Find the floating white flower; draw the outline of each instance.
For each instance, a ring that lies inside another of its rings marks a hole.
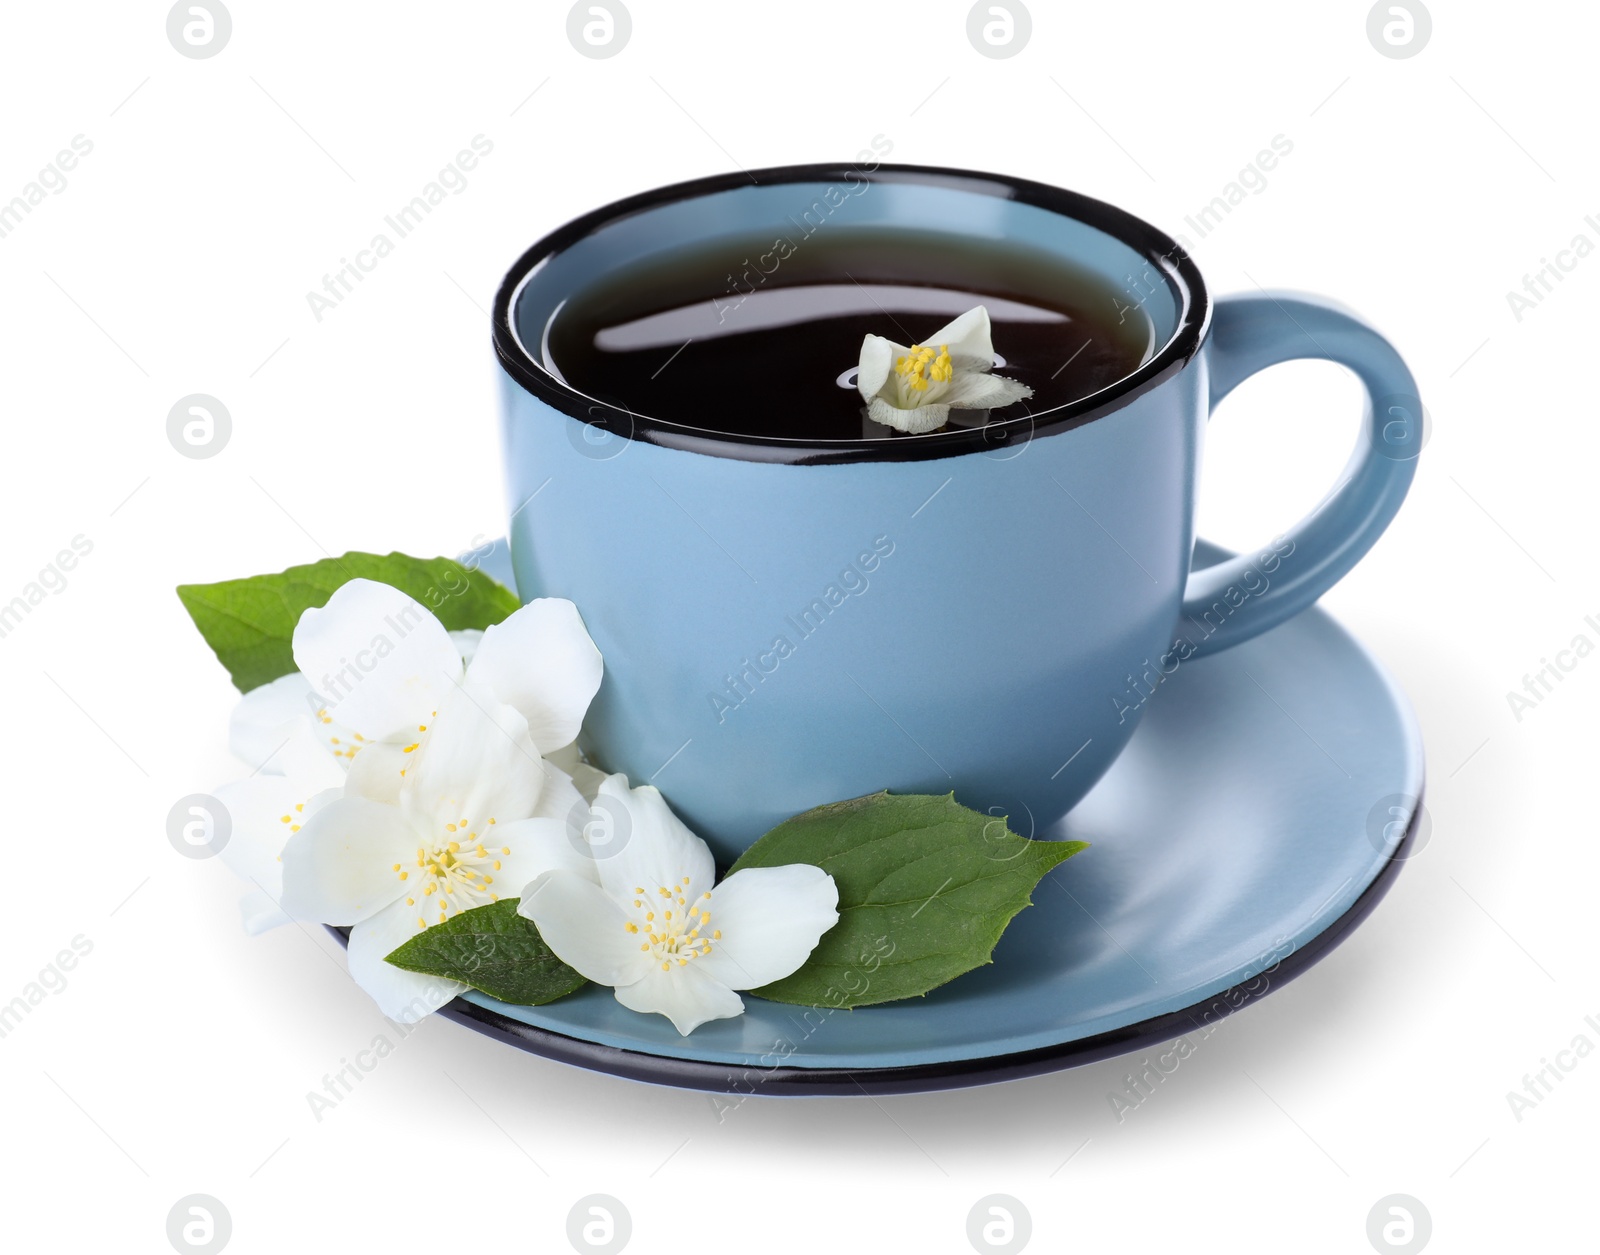
[[[545,942],[560,959],[594,982],[613,987],[618,1002],[635,1011],[666,1015],[683,1036],[707,1021],[740,1015],[745,1008],[737,990],[756,988],[790,975],[803,964],[823,934],[837,922],[838,893],[832,877],[810,864],[740,870],[717,885],[710,848],[673,815],[658,790],[646,785],[629,790],[625,776],[612,775],[601,786],[590,816],[609,831],[605,846],[597,846],[598,885],[580,869],[556,869],[539,876],[523,890],[519,912],[536,923]]]
[[[604,775],[583,762],[573,741],[601,677],[601,660],[571,602],[547,599],[531,602],[491,629],[447,632],[432,613],[397,588],[365,579],[347,582],[322,609],[304,613],[293,637],[298,670],[244,694],[229,723],[233,754],[253,767],[254,775],[216,790],[232,821],[232,835],[221,853],[225,863],[255,886],[240,901],[246,930],[256,934],[289,919],[281,907],[281,851],[313,810],[343,790],[383,801],[396,801],[408,767],[424,752],[438,695],[466,682],[516,707],[527,721],[536,753],[543,753],[577,781],[589,799]]]
[[[996,363],[987,308],[980,305],[953,320],[922,343],[905,347],[875,334],[863,338],[856,384],[874,421],[907,433],[920,434],[936,430],[947,422],[950,408],[993,409],[1030,397],[1033,389],[1015,380],[990,374]]]

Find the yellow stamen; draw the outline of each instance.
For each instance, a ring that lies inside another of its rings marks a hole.
[[[947,346],[941,345],[937,354],[931,346],[912,345],[908,353],[896,359],[895,370],[904,380],[905,386],[917,392],[925,392],[931,382],[948,382],[953,376],[953,362],[949,356]]]

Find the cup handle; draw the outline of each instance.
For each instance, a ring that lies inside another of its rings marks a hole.
[[[1324,298],[1280,292],[1226,296],[1216,302],[1207,357],[1211,408],[1249,376],[1270,366],[1299,358],[1337,361],[1355,373],[1367,394],[1362,434],[1337,486],[1313,511],[1272,544],[1189,573],[1182,605],[1180,629],[1200,654],[1219,652],[1256,636],[1304,610],[1348,572],[1385,530],[1407,494],[1424,439],[1423,413],[1415,381],[1393,346],[1372,327]]]

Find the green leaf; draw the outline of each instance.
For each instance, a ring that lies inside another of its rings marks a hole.
[[[454,914],[446,921],[424,929],[389,954],[385,961],[407,970],[459,981],[505,1002],[517,1005],[542,1005],[570,994],[585,984],[585,978],[559,960],[543,941],[535,923],[517,914],[518,899],[507,899]]]
[[[384,582],[404,591],[436,615],[448,630],[485,628],[503,620],[520,606],[516,595],[490,577],[447,558],[420,559],[397,553],[385,555],[351,552],[345,555],[291,568],[279,573],[205,584],[179,585],[177,592],[189,614],[242,693],[294,671],[291,642],[295,626],[305,609],[323,606],[342,584],[357,577]]]
[[[783,823],[752,845],[730,870],[800,863],[815,864],[833,876],[839,891],[839,920],[795,974],[750,992],[775,1001],[811,1006],[856,1007],[918,996],[990,961],[994,947],[1011,919],[1031,902],[1031,891],[1044,874],[1088,844],[1029,840],[1010,831],[1005,821],[956,804],[952,796],[876,794],[813,809]]]

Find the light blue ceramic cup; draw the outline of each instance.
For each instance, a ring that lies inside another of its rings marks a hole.
[[[1351,568],[1383,532],[1407,493],[1424,433],[1416,385],[1394,348],[1371,327],[1326,300],[1274,292],[1211,299],[1193,262],[1166,234],[1109,205],[1025,180],[930,167],[795,166],[683,183],[602,208],[544,238],[511,269],[495,303],[494,340],[502,373],[511,553],[521,595],[573,599],[605,659],[605,678],[585,726],[586,749],[604,767],[656,785],[724,862],[793,813],[874,791],[943,793],[1039,834],[1081,799],[1123,748],[1163,679],[1193,657],[1240,643],[1303,610]],[[707,383],[703,426],[666,423],[577,393],[545,365],[545,329],[575,290],[676,250],[794,232],[815,221],[814,230],[932,230],[1021,243],[1065,258],[1110,283],[1153,330],[1150,360],[1118,384],[1068,405],[969,432],[811,443],[719,434],[718,411],[750,402]],[[1214,404],[1256,370],[1300,357],[1333,360],[1353,370],[1368,394],[1363,434],[1335,490],[1309,515],[1251,553],[1191,571],[1196,488],[1205,423]]]

